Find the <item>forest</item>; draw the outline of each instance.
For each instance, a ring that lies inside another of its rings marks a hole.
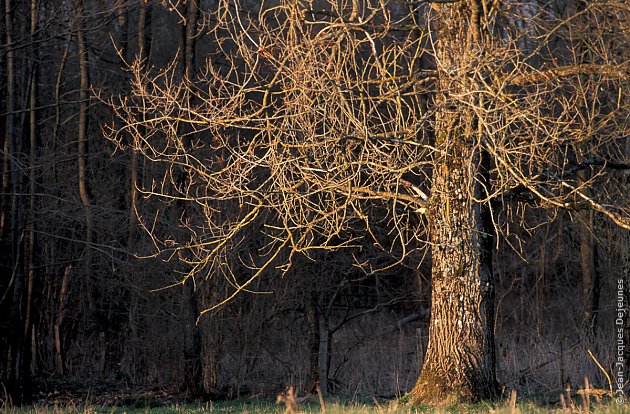
[[[220,401],[259,396],[272,398],[291,387],[302,396],[401,399],[410,404],[446,405],[510,399],[517,395],[589,393],[625,404],[630,376],[630,97],[630,3],[619,0],[1,0],[0,35],[0,118],[2,169],[0,203],[0,402],[11,407],[59,397],[148,391],[196,401]]]

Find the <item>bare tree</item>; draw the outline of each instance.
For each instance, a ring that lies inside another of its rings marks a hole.
[[[14,145],[11,141],[14,139],[15,127],[15,72],[15,52],[12,46],[14,37],[13,32],[14,7],[12,2],[9,0],[4,2],[4,28],[7,45],[12,45],[7,48],[5,62],[6,68],[6,102],[5,131],[3,139],[3,155],[2,188],[3,193],[2,200],[2,209],[0,212],[0,236],[4,239],[7,233],[8,227],[8,222],[7,217],[10,213],[10,198],[5,194],[9,194],[11,179],[11,155]]]
[[[30,160],[22,154],[26,147],[20,137],[29,123],[24,118],[20,119],[21,109],[28,107],[29,93],[19,95],[19,79],[24,75],[29,76],[28,69],[21,72],[20,67],[23,61],[17,53],[19,40],[24,33],[21,29],[22,20],[20,4],[9,1],[4,2],[4,32],[7,43],[4,48],[6,71],[6,90],[4,118],[4,128],[2,187],[0,222],[0,243],[3,254],[9,260],[0,280],[3,292],[0,298],[0,304],[10,304],[3,324],[6,335],[2,335],[3,349],[3,368],[0,375],[0,379],[15,402],[29,401],[31,384],[30,367],[31,356],[30,339],[30,321],[32,285],[30,285],[32,273],[27,274],[28,236],[32,236],[33,232],[26,233],[28,206],[25,196],[28,190],[24,169]]]
[[[89,76],[88,65],[88,50],[86,42],[84,27],[84,2],[79,0],[76,5],[77,44],[80,76],[79,98],[78,131],[77,135],[78,149],[78,183],[79,193],[85,216],[85,239],[86,243],[85,254],[85,259],[87,298],[89,306],[91,312],[94,312],[96,306],[94,296],[94,281],[92,275],[92,250],[90,245],[93,240],[93,218],[87,174],[88,162],[88,155],[87,151],[88,141],[87,131],[88,113]]]
[[[143,0],[139,0],[138,13],[137,40],[137,57],[140,61],[142,65],[147,65],[150,57],[151,47],[151,27],[152,5]],[[138,153],[132,150],[131,154],[130,177],[131,181],[130,190],[130,203],[129,208],[130,212],[129,219],[129,228],[127,242],[130,246],[133,242],[133,236],[137,227],[136,222],[137,189],[139,178]]]
[[[619,33],[630,12],[628,6],[615,0],[596,1],[563,16],[553,4],[461,0],[400,5],[374,1],[263,3],[246,11],[240,2],[220,2],[217,11],[202,17],[217,47],[204,67],[179,80],[176,65],[158,70],[147,69],[138,61],[133,65],[132,97],[110,102],[124,126],[108,130],[109,138],[124,147],[123,134],[133,136],[132,148],[164,170],[143,193],[164,200],[164,206],[141,216],[141,224],[152,238],[156,253],[190,266],[181,283],[224,275],[233,291],[200,314],[204,315],[254,287],[254,281],[273,268],[287,271],[295,255],[372,243],[402,259],[418,248],[430,248],[432,261],[432,307],[428,348],[419,380],[411,393],[413,401],[441,404],[498,397],[495,375],[493,248],[502,240],[511,243],[510,230],[530,208],[577,211],[591,210],[630,230],[628,194],[616,171],[627,168],[628,104],[624,94],[630,70],[623,35],[606,37],[604,33]],[[162,210],[184,202],[187,209],[179,224],[185,235],[153,226]],[[577,52],[575,35],[583,15],[592,25],[583,35],[598,37],[587,56]],[[234,275],[230,265],[234,259],[252,271]],[[257,250],[239,249],[253,237],[259,242]],[[356,263],[367,272],[378,272],[378,264]]]

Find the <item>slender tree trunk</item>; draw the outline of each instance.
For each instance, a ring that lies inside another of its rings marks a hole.
[[[8,372],[7,390],[12,398],[13,402],[19,404],[25,402],[28,392],[29,379],[24,376],[29,373],[24,367],[24,362],[25,358],[24,351],[28,348],[28,344],[25,340],[23,333],[23,328],[24,316],[22,310],[23,299],[25,287],[25,281],[21,264],[22,258],[18,256],[14,258],[14,268],[12,276],[13,282],[13,288],[8,326],[8,346],[6,357],[6,364]],[[23,243],[23,236],[16,241],[19,245]]]
[[[35,203],[36,185],[35,162],[37,143],[37,114],[36,110],[37,104],[37,50],[35,45],[36,39],[35,37],[37,28],[37,0],[31,0],[31,55],[32,61],[30,85],[29,110],[29,163],[31,170],[28,178],[29,182],[29,212],[27,222],[28,243],[27,250],[27,258],[28,286],[25,330],[29,330],[32,308],[32,298],[34,282],[34,260],[35,238]]]
[[[194,74],[196,62],[196,44],[197,24],[199,13],[199,0],[188,0],[187,15],[188,16],[185,28],[186,32],[185,39],[185,75],[190,79]]]
[[[325,314],[320,314],[319,329],[320,334],[319,345],[319,371],[320,391],[323,396],[327,396],[331,391],[331,383],[329,383],[331,361],[332,349],[332,338],[333,334],[330,325],[330,313]]]
[[[482,9],[479,0],[470,0],[464,3],[441,5],[439,21],[437,48],[440,74],[440,91],[436,97],[437,111],[435,123],[436,145],[440,151],[434,165],[429,215],[432,250],[432,302],[428,347],[420,376],[411,393],[414,402],[443,405],[457,402],[496,398],[498,394],[494,337],[494,284],[492,266],[493,231],[488,203],[474,202],[487,198],[485,187],[489,182],[490,157],[481,149],[483,137],[474,113],[464,105],[453,108],[458,101],[450,96],[451,92],[461,97],[463,91],[475,91],[474,81],[467,76],[465,63],[471,58],[469,52],[480,47],[483,39],[478,18]],[[453,90],[451,79],[453,68],[463,68],[457,74],[461,90]],[[483,104],[478,99],[473,105]]]
[[[138,183],[140,179],[138,160],[138,152],[132,149],[131,153],[130,166],[129,209],[129,215],[127,237],[127,248],[132,250],[136,241],[137,227],[137,211]],[[143,0],[138,0],[137,52],[137,56],[141,61],[143,66],[147,64],[150,56],[151,39],[150,35],[151,31],[151,4]],[[132,343],[138,343],[138,297],[133,291],[131,295],[128,318],[131,335],[129,339]],[[132,345],[129,350],[131,354],[131,363],[133,367],[131,370],[132,377],[135,378],[137,374],[138,354],[136,347]],[[144,127],[139,127],[140,133],[144,133]],[[134,272],[130,263],[129,271]]]
[[[580,261],[582,272],[582,295],[584,310],[582,325],[583,325],[583,333],[587,336],[592,336],[596,334],[597,322],[600,294],[600,283],[601,277],[598,270],[597,255],[597,247],[593,233],[594,228],[593,223],[593,211],[580,211],[581,220],[580,227]]]
[[[84,11],[84,1],[80,0],[77,14],[78,22],[78,27],[76,31],[80,74],[78,133],[78,182],[80,199],[84,210],[85,222],[84,276],[89,315],[91,319],[91,323],[95,324],[98,331],[98,351],[94,353],[98,355],[98,369],[101,376],[105,375],[107,342],[105,338],[105,328],[99,320],[96,298],[96,289],[93,273],[93,254],[92,250],[93,238],[93,215],[88,180],[88,112],[89,84],[88,51],[84,29],[85,20]]]
[[[87,48],[83,26],[84,24],[84,17],[83,0],[79,4],[78,17],[78,27],[76,32],[80,75],[78,133],[78,184],[80,199],[83,207],[85,218],[85,242],[86,242],[84,259],[85,269],[85,279],[88,304],[90,312],[94,313],[96,307],[92,273],[92,250],[91,245],[93,241],[93,221],[87,174],[87,151],[88,143],[87,130],[89,78]]]
[[[203,381],[203,374],[201,354],[202,348],[200,331],[196,321],[198,314],[198,304],[193,280],[189,279],[185,284],[184,288],[185,292],[185,332],[184,355],[186,378],[185,384],[186,390],[191,396],[196,397],[200,396],[204,394]]]
[[[146,3],[145,0],[139,0],[138,25],[137,37],[138,41],[137,57],[141,60],[143,66],[147,64],[150,56],[151,40],[151,5]],[[129,224],[128,233],[127,246],[132,246],[134,236],[136,231],[137,219],[136,215],[137,211],[138,183],[139,178],[138,161],[138,152],[132,149],[130,164],[130,176],[131,180],[130,187]],[[140,132],[144,131],[144,128],[140,127]]]
[[[152,8],[151,3],[144,0],[139,0],[138,31],[138,52],[143,59],[149,59],[151,54],[152,36]]]
[[[202,346],[200,329],[196,322],[199,312],[196,293],[194,286],[194,282],[191,278],[185,282],[184,291],[185,310],[184,314],[185,320],[185,335],[184,352],[186,372],[189,374],[186,379],[186,388],[191,395],[196,396],[203,394],[212,394],[215,390],[204,390],[202,362]],[[186,4],[184,16],[187,16],[182,32],[182,39],[183,47],[181,51],[183,55],[183,78],[191,78],[195,71],[196,27],[197,17],[199,12],[197,0],[189,0]],[[186,177],[186,172],[182,172],[181,182],[182,188]],[[185,144],[188,148],[189,141]]]
[[[72,270],[72,266],[66,266],[64,272],[60,289],[57,309],[57,313],[55,317],[54,328],[55,356],[55,366],[58,375],[63,376],[64,374],[64,370],[63,347],[61,330],[65,319],[68,294],[69,280]]]
[[[29,201],[27,224],[27,233],[28,237],[26,249],[27,282],[26,305],[24,329],[24,336],[27,342],[31,342],[34,328],[36,324],[33,308],[35,303],[36,287],[37,283],[35,269],[36,230],[35,226],[36,220],[35,211],[37,174],[36,165],[36,158],[38,145],[37,132],[37,110],[38,78],[38,53],[36,40],[38,12],[38,0],[31,0],[31,29],[30,33],[31,41],[31,57],[32,61],[30,85],[29,110],[29,163],[31,170],[28,177],[29,183],[28,187]],[[36,356],[36,352],[24,352],[31,359]]]
[[[314,393],[320,382],[319,371],[320,367],[319,366],[320,362],[319,357],[320,337],[319,322],[317,308],[317,294],[315,287],[311,287],[307,293],[305,299],[305,315],[308,329],[307,332],[309,355],[309,382],[306,388],[306,392],[310,393]]]
[[[185,76],[187,72],[186,63],[187,37],[187,33],[188,21],[187,17],[188,11],[188,6],[187,2],[180,2],[178,8],[179,6],[179,16],[186,16],[185,20],[181,24],[179,29],[178,40],[178,45],[177,66],[181,73]]]
[[[11,0],[5,0],[4,3],[5,8],[4,13],[5,35],[7,47],[6,56],[6,75],[7,81],[6,92],[6,106],[5,129],[3,149],[2,190],[3,194],[1,198],[2,202],[0,213],[0,240],[7,240],[8,226],[8,218],[11,204],[9,195],[10,190],[11,176],[10,157],[13,147],[12,142],[14,138],[15,130],[15,55],[13,48],[13,5]]]
[[[116,9],[116,19],[118,27],[119,35],[118,45],[121,61],[126,62],[128,58],[127,56],[128,52],[128,9],[126,3],[127,0],[117,0]]]
[[[117,0],[114,8],[114,12],[116,24],[116,35],[114,43],[119,60],[121,69],[119,73],[120,79],[120,95],[129,95],[129,73],[125,68],[130,64],[129,53],[129,7],[128,0]],[[127,194],[121,190],[119,193],[119,207],[121,210],[127,208]],[[117,176],[124,177],[128,174],[127,167],[122,163],[118,165]],[[121,260],[126,260],[122,256]]]
[[[51,298],[51,302],[49,306],[54,309],[54,301],[58,302],[56,312],[51,317],[53,336],[53,345],[55,357],[55,365],[56,375],[64,376],[64,371],[62,335],[61,329],[65,315],[65,308],[68,285],[68,278],[71,268],[67,266],[64,272],[58,299],[54,293],[50,294]],[[64,68],[68,58],[72,37],[71,35],[67,35],[55,80],[54,89],[54,102],[55,112],[51,135],[52,139],[52,152],[56,150],[59,139],[59,133],[61,126],[61,93],[63,81]],[[52,176],[57,178],[57,166],[53,165]],[[55,284],[49,282],[53,291]],[[50,272],[52,276],[56,272]],[[54,258],[54,253],[50,255]]]
[[[25,332],[27,279],[24,268],[25,240],[28,237],[23,227],[26,208],[21,208],[22,197],[19,193],[24,191],[21,186],[23,177],[18,174],[20,170],[19,165],[15,160],[20,149],[18,145],[18,124],[15,112],[18,108],[16,104],[17,83],[15,47],[15,10],[17,6],[10,0],[4,0],[4,18],[6,42],[6,75],[7,79],[6,98],[6,111],[3,152],[2,189],[2,205],[0,211],[0,238],[2,253],[8,255],[11,271],[4,275],[8,281],[1,283],[7,288],[6,297],[10,302],[10,308],[8,317],[3,318],[2,324],[6,326],[6,340],[7,348],[3,350],[3,363],[6,367],[6,378],[7,390],[14,403],[20,404],[28,401],[30,397],[30,344],[28,338],[29,333]]]
[[[597,260],[597,247],[594,235],[594,216],[593,211],[586,209],[578,212],[579,220],[579,245],[580,265],[582,273],[582,303],[583,307],[582,324],[582,333],[587,338],[596,335],[597,312],[599,307],[600,285],[600,277]],[[593,62],[594,57],[591,49],[581,41],[576,47],[577,61]],[[578,17],[585,34],[592,31],[594,23],[587,16]],[[588,1],[578,0],[571,6],[575,7],[574,14],[578,15],[588,7]],[[583,170],[578,172],[578,178],[582,184],[589,180],[589,171]],[[584,191],[587,196],[591,196],[587,187]],[[588,154],[588,148],[582,146],[583,151]]]
[[[56,78],[54,93],[55,113],[52,133],[53,145],[53,150],[56,149],[59,134],[59,130],[61,126],[61,90],[65,65],[68,57],[70,46],[72,40],[70,35],[68,35],[61,58]]]

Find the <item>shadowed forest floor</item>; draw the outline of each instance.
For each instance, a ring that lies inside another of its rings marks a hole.
[[[565,408],[550,395],[527,396],[514,407],[506,401],[492,403],[486,402],[475,404],[461,404],[445,407],[409,406],[404,404],[403,400],[346,400],[336,399],[327,401],[323,410],[317,401],[309,400],[299,404],[295,410],[289,410],[282,404],[276,404],[274,400],[253,398],[219,402],[187,403],[168,402],[157,399],[152,400],[141,398],[135,401],[121,400],[122,405],[113,401],[91,402],[90,398],[80,401],[53,402],[18,408],[9,408],[0,406],[0,411],[9,414],[68,414],[72,413],[83,414],[139,414],[143,413],[158,414],[172,413],[177,414],[196,414],[209,413],[226,414],[230,413],[267,414],[283,413],[288,414],[316,413],[335,414],[420,413],[495,413],[499,414],[554,413],[601,413],[618,414],[630,412],[629,404],[620,405],[609,399],[597,402],[593,400],[588,403],[579,396],[570,403],[565,402]]]

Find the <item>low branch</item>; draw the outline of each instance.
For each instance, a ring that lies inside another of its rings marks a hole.
[[[544,82],[558,78],[578,75],[595,76],[593,75],[601,76],[608,79],[626,79],[630,77],[630,66],[626,65],[610,65],[588,64],[578,64],[580,65],[563,66],[545,70],[523,73],[517,75],[508,81],[509,85],[522,86],[532,83]]]
[[[402,3],[406,5],[418,5],[426,3],[442,4],[457,3],[463,0],[417,0],[415,1],[403,1]]]

